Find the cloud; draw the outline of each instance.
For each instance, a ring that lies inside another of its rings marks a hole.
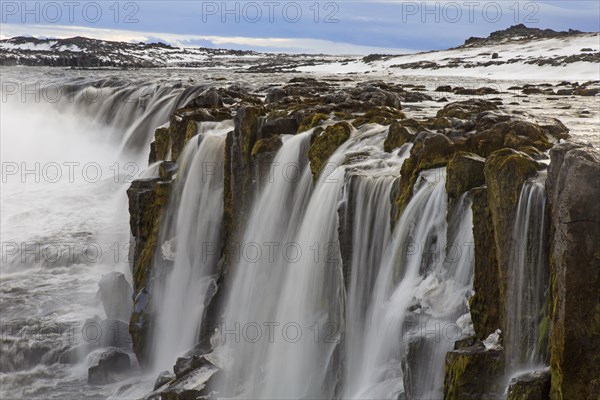
[[[361,45],[320,39],[302,38],[293,38],[230,36],[179,34],[152,32],[144,32],[75,26],[57,25],[41,25],[5,24],[2,28],[1,40],[16,36],[23,36],[27,35],[36,37],[65,38],[76,36],[82,36],[102,40],[130,42],[155,42],[159,41],[180,47],[213,47],[246,50],[250,49],[267,52],[308,53],[319,53],[349,55],[359,55],[376,53],[399,54],[416,52],[415,50]]]

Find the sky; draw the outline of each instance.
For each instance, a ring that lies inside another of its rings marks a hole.
[[[273,0],[211,1],[81,1],[67,0],[45,1],[12,1],[0,0],[0,40],[15,36],[27,36],[59,38],[82,36],[100,39],[139,42],[163,42],[178,46],[194,46],[280,52],[346,54],[397,53],[444,49],[460,45],[470,36],[486,36],[490,33],[520,23],[530,27],[559,30],[575,29],[596,32],[600,31],[600,2],[596,0],[587,1],[414,1],[392,0],[350,1],[277,1]]]

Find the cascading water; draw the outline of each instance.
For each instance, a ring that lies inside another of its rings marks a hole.
[[[83,322],[97,314],[101,320],[106,315],[96,297],[98,282],[108,272],[119,271],[129,278],[131,274],[127,264],[129,241],[126,189],[147,165],[147,145],[152,139],[155,128],[167,122],[170,111],[186,103],[200,88],[187,89],[152,83],[124,90],[125,82],[99,78],[95,80],[60,78],[50,84],[45,83],[46,75],[33,75],[32,84],[22,88],[52,91],[51,87],[62,92],[59,99],[33,95],[3,94],[1,126],[3,165],[14,162],[17,170],[2,183],[2,235],[3,246],[0,287],[2,301],[0,398],[61,398],[104,397],[114,389],[112,385],[87,387],[87,368],[110,335],[103,335],[102,342],[90,341]],[[20,69],[15,77],[3,73],[3,82],[21,82],[26,78]],[[127,320],[115,325],[125,333]],[[91,92],[102,95],[94,100]],[[144,90],[154,95],[141,96]],[[26,169],[30,175],[22,176]]]
[[[346,350],[345,363],[345,380],[351,383],[351,378],[357,374],[362,362],[362,346],[364,341],[365,321],[370,300],[384,252],[389,245],[391,238],[391,226],[390,222],[391,208],[390,194],[395,178],[391,176],[374,177],[362,175],[351,175],[348,192],[353,203],[349,205],[352,217],[351,265],[347,301],[345,346]]]
[[[237,332],[241,339],[235,342],[232,336],[225,344],[231,365],[221,386],[226,395],[257,398],[332,398],[343,379],[341,367],[342,333],[347,330],[344,311],[346,299],[338,245],[338,207],[347,200],[342,190],[348,181],[343,177],[349,170],[356,183],[351,207],[354,214],[353,225],[366,229],[365,233],[353,230],[356,243],[353,253],[357,274],[370,273],[366,266],[357,266],[364,262],[379,263],[382,248],[389,239],[390,189],[402,162],[396,155],[384,155],[380,150],[384,137],[380,128],[357,131],[348,142],[339,148],[329,161],[336,169],[326,168],[311,191],[312,175],[305,159],[310,132],[287,140],[274,161],[274,180],[267,183],[251,214],[244,235],[244,243],[270,243],[279,245],[274,258],[265,262],[265,256],[259,263],[243,260],[235,266],[235,276],[222,328],[230,332]],[[369,286],[355,280],[350,301],[353,313],[360,313]],[[359,149],[379,153],[379,161],[354,162],[341,165]],[[262,340],[252,344],[244,334],[244,328],[258,324],[264,333]],[[302,177],[295,183],[285,179],[285,169],[290,165],[304,165]],[[373,246],[365,247],[365,240],[377,240]],[[228,339],[222,331],[221,337]]]
[[[191,139],[184,150],[182,167],[176,180],[177,184],[168,207],[176,209],[167,211],[167,220],[164,222],[157,259],[174,259],[171,271],[167,272],[165,287],[157,292],[156,301],[158,310],[153,349],[156,369],[167,369],[172,366],[177,356],[190,349],[197,343],[207,295],[214,284],[220,247],[220,229],[223,210],[223,167],[225,134],[230,127],[229,123],[203,123],[203,128],[198,136]]]
[[[235,396],[240,395],[258,398],[263,379],[262,372],[267,366],[266,354],[270,345],[269,340],[262,338],[254,343],[240,336],[244,330],[258,329],[270,333],[268,324],[275,323],[277,304],[282,294],[281,282],[286,271],[281,267],[286,258],[298,256],[293,254],[293,236],[302,218],[312,184],[312,176],[305,160],[311,133],[305,133],[286,140],[273,162],[274,168],[271,178],[265,185],[250,214],[237,255],[231,293],[225,308],[225,317],[221,329],[227,359],[232,358],[222,385],[225,396]],[[252,254],[246,252],[246,246],[259,246]],[[275,249],[272,253],[266,246]],[[226,335],[233,331],[235,335]],[[295,174],[289,171],[300,172]]]
[[[391,232],[392,193],[409,144],[393,154],[381,152],[387,129],[369,124],[352,133],[352,137],[328,161],[338,166],[333,172],[328,167],[314,183],[307,157],[312,131],[284,138],[268,180],[262,182],[240,234],[239,248],[230,260],[227,291],[218,332],[220,338],[210,360],[223,369],[218,388],[223,397],[260,398],[397,398],[403,391],[410,399],[441,398],[444,358],[456,339],[472,333],[466,301],[471,291],[473,248],[471,201],[465,194],[449,210],[443,170],[424,171],[415,186],[412,199]],[[196,345],[208,298],[214,293],[222,214],[224,134],[232,128],[231,122],[203,124],[178,159],[181,163],[161,233],[155,281],[156,321],[152,345],[155,371],[170,369],[177,357]],[[2,317],[15,325],[17,335],[2,328],[2,354],[15,355],[0,362],[2,397],[35,397],[56,398],[78,396],[86,381],[89,352],[66,331],[59,329],[42,344],[21,335],[38,324],[53,329],[64,323],[72,325],[103,311],[93,299],[99,277],[114,269],[129,274],[125,261],[111,262],[111,252],[92,268],[78,256],[77,261],[58,265],[10,258],[2,263]],[[7,160],[4,143],[9,138],[12,151],[32,155],[32,160],[63,161],[66,140],[83,162],[100,158],[108,168],[116,160],[144,165],[154,129],[166,123],[171,111],[184,105],[201,90],[201,86],[182,87],[158,82],[134,86],[112,80],[71,82],[73,101],[44,105],[6,106],[2,113],[3,159]],[[110,178],[90,187],[79,181],[73,186],[3,186],[2,240],[45,242],[76,239],[110,248],[108,240],[129,243],[127,217],[111,210],[127,210],[125,191],[129,182],[113,181],[113,171],[107,168]],[[544,186],[538,180],[525,183],[519,204],[512,238],[520,245],[510,258],[514,274],[509,276],[508,324],[515,334],[506,336],[506,348],[513,370],[535,368],[545,360],[547,350],[537,344],[539,320],[548,283]],[[104,397],[116,387],[85,389],[88,396]],[[143,173],[144,178],[157,177],[160,165],[154,164]],[[349,245],[345,252],[337,247],[342,235]],[[62,205],[75,203],[86,205],[75,210]],[[120,383],[132,387],[140,384],[138,380]],[[69,366],[65,354],[76,355]],[[89,101],[102,91],[102,100]],[[145,383],[154,383],[154,374]]]
[[[546,362],[547,350],[540,339],[540,324],[549,282],[548,250],[546,237],[547,225],[546,213],[545,176],[541,176],[525,182],[521,192],[516,214],[513,231],[513,247],[511,253],[507,281],[508,288],[506,309],[507,321],[507,330],[505,347],[507,354],[508,363],[512,372],[540,367]]]
[[[398,222],[394,237],[386,252],[383,264],[379,272],[367,318],[367,329],[362,347],[362,364],[354,376],[347,380],[344,394],[344,398],[395,398],[403,389],[401,364],[404,348],[402,341],[403,329],[406,313],[414,296],[414,289],[421,281],[419,273],[423,262],[424,249],[418,250],[414,247],[426,246],[433,238],[438,243],[445,243],[446,219],[446,206],[445,179],[440,179],[440,170],[422,175],[416,186],[414,195]]]

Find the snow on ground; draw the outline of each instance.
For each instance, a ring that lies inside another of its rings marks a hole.
[[[447,50],[387,57],[367,63],[360,59],[348,62],[338,62],[298,67],[297,71],[333,74],[362,73],[401,75],[464,76],[499,79],[564,80],[600,80],[600,68],[599,63],[580,61],[555,66],[550,64],[538,65],[537,61],[558,57],[577,56],[584,54],[581,49],[592,49],[591,53],[600,51],[600,38],[598,34],[582,34],[573,37],[518,41],[473,47],[464,47]],[[492,60],[492,53],[498,53],[499,58]]]

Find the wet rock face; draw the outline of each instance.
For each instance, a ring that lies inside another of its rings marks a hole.
[[[116,382],[122,380],[131,369],[131,364],[129,355],[123,351],[116,349],[111,349],[102,353],[97,363],[88,369],[88,384],[93,385],[104,385]]]
[[[475,256],[474,265],[473,288],[475,293],[469,302],[471,316],[475,332],[478,339],[482,340],[492,333],[501,326],[501,309],[498,264],[495,249],[495,237],[491,213],[489,209],[487,187],[481,187],[471,190],[473,218],[474,256]]]
[[[494,103],[488,101],[477,99],[469,100],[451,103],[447,105],[441,110],[437,112],[437,117],[442,117],[463,119],[467,119],[472,116],[485,111],[494,110],[498,109]]]
[[[420,172],[427,169],[445,166],[455,151],[454,143],[447,137],[440,133],[423,130],[415,137],[415,143],[411,149],[410,156],[402,165],[398,196],[396,202],[397,211],[396,220],[408,204],[412,195],[412,190]]]
[[[400,122],[395,122],[390,125],[387,138],[384,142],[384,150],[387,152],[391,152],[409,142],[414,142],[416,135],[417,129],[410,126],[406,126]]]
[[[553,315],[550,341],[552,384],[551,399],[597,399],[600,395],[600,201],[600,152],[591,148],[566,143],[555,147],[550,153],[551,160],[546,187],[550,204],[552,248],[551,259],[551,274],[553,307]]]
[[[464,400],[499,399],[504,390],[501,379],[504,373],[504,350],[486,350],[481,341],[473,346],[452,351],[446,354],[445,368],[446,372],[444,386],[444,400]]]
[[[152,321],[151,295],[152,291],[150,279],[152,275],[160,227],[170,194],[171,182],[162,182],[158,179],[135,180],[127,192],[129,200],[130,220],[130,227],[134,242],[132,256],[133,294],[133,310],[130,317],[129,330],[133,343],[133,349],[141,365],[145,363],[149,355],[146,346],[149,339],[147,335]]]
[[[448,163],[447,172],[446,189],[449,199],[454,200],[458,198],[467,191],[473,188],[483,185],[485,181],[484,171],[485,159],[474,154],[463,152],[459,152],[452,157]]]
[[[99,288],[98,293],[104,308],[107,318],[112,319],[116,319],[125,321],[129,320],[132,303],[132,289],[130,285],[123,274],[113,271],[102,277],[98,284]]]
[[[215,385],[221,374],[221,370],[205,357],[197,356],[189,357],[179,358],[174,366],[175,374],[165,371],[160,374],[156,381],[154,391],[147,399],[186,400],[218,398]]]
[[[512,231],[522,186],[527,179],[537,174],[538,164],[526,154],[509,149],[504,149],[493,153],[486,161],[484,170],[488,191],[488,202],[494,231],[496,256],[499,268],[500,296],[502,301],[505,296],[505,290],[507,271],[509,267],[509,256],[513,250],[511,241]]]
[[[317,180],[323,169],[327,161],[335,151],[339,147],[348,140],[352,131],[352,127],[348,122],[344,122],[329,126],[323,131],[314,133],[311,140],[311,144],[308,157],[310,161],[310,165],[314,180]]]
[[[550,397],[550,386],[551,378],[550,371],[546,369],[546,370],[531,372],[514,378],[510,381],[507,400],[548,400]]]

